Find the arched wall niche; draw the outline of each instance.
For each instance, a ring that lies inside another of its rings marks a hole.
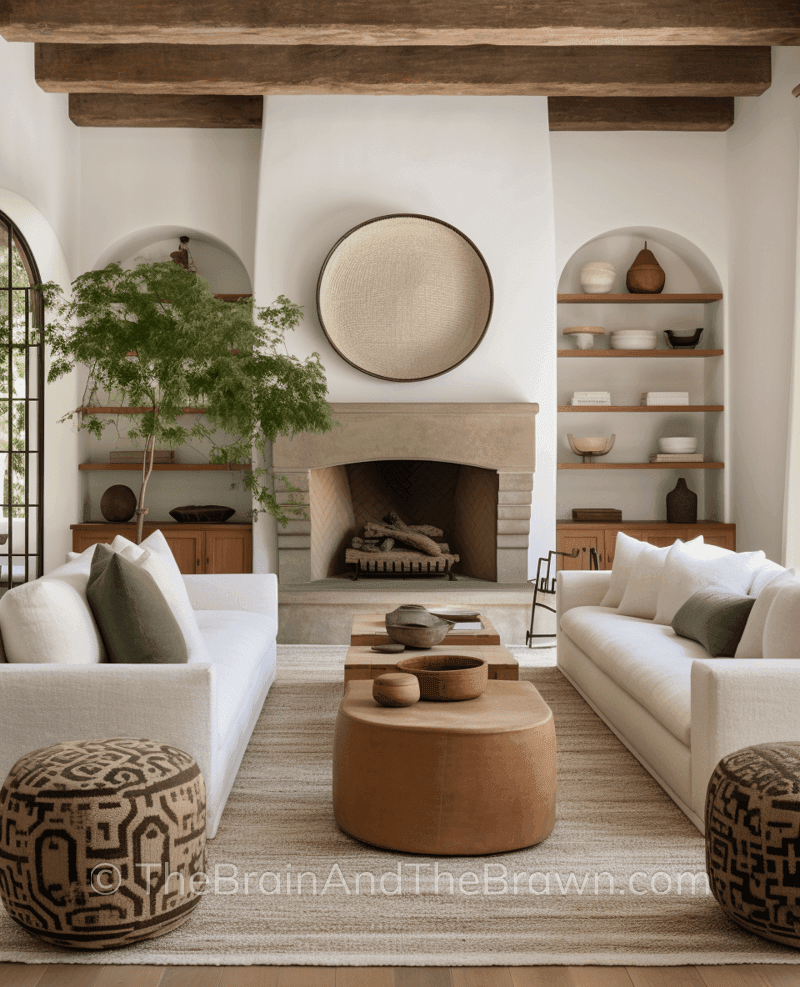
[[[137,263],[167,261],[171,252],[180,246],[178,238],[183,235],[191,237],[188,246],[197,267],[199,275],[207,280],[212,292],[220,294],[252,294],[252,283],[242,260],[226,243],[210,234],[188,227],[171,225],[151,227],[134,232],[119,240],[104,251],[94,265],[94,269],[99,269],[114,261],[129,270]]]

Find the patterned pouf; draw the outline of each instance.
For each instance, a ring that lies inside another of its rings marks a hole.
[[[787,742],[752,746],[723,757],[715,770],[708,787],[705,812],[706,863],[711,889],[718,903],[729,917],[753,933],[795,947],[800,947],[800,743]]]
[[[55,945],[84,949],[108,949],[169,933],[188,919],[206,889],[200,877],[205,872],[205,782],[195,760],[181,750],[150,740],[124,738],[69,742],[41,749],[18,759],[0,791],[0,897],[10,917],[28,931]]]

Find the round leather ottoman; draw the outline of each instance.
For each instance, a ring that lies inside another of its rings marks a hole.
[[[170,932],[188,919],[205,889],[198,878],[192,886],[191,876],[205,871],[205,783],[193,757],[171,746],[148,740],[124,738],[69,742],[41,749],[18,759],[0,791],[0,897],[10,917],[28,931],[55,945],[84,949],[115,948]]]
[[[752,746],[728,755],[721,760],[711,778],[707,792],[705,815],[706,862],[711,891],[727,916],[753,933],[795,947],[800,947],[800,750],[800,743],[786,742]]]
[[[534,845],[548,837],[555,823],[556,745],[552,713],[534,686],[527,682],[489,680],[486,691],[475,700],[447,703],[422,701],[405,708],[380,707],[372,698],[372,681],[350,681],[337,716],[334,741],[333,800],[335,819],[342,830],[365,843],[392,850],[434,855],[485,855]]]

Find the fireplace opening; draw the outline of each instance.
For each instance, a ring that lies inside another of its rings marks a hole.
[[[400,459],[352,463],[309,470],[309,492],[311,523],[311,579],[316,580],[345,575],[361,560],[360,571],[365,575],[375,572],[400,578],[417,578],[438,572],[442,576],[450,566],[456,575],[497,582],[497,529],[499,476],[495,470],[449,462]],[[430,538],[438,544],[443,556],[432,556],[396,536],[396,522]],[[386,531],[387,517],[392,531]]]

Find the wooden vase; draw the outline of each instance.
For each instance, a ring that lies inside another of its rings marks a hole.
[[[653,253],[647,247],[647,241],[645,241],[644,246],[635,259],[626,276],[626,284],[630,293],[659,293],[663,290],[666,276],[664,271],[658,263]]]

